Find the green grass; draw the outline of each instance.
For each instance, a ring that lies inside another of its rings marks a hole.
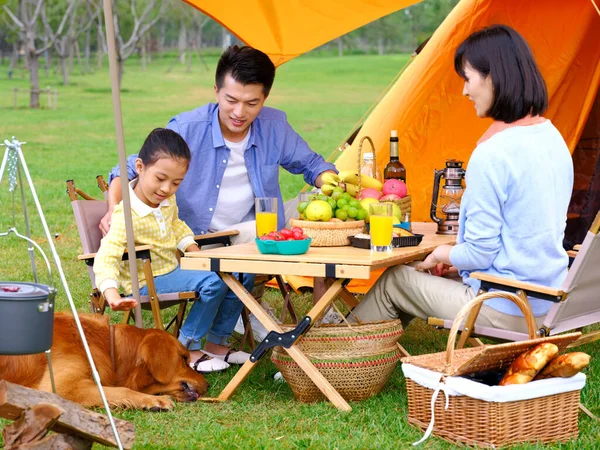
[[[405,383],[399,366],[381,394],[369,400],[352,404],[353,412],[341,413],[327,403],[307,405],[296,402],[287,384],[276,383],[271,376],[277,371],[268,358],[264,359],[229,401],[222,404],[178,404],[172,413],[156,413],[117,410],[115,416],[135,422],[136,428],[136,448],[282,448],[286,449],[307,448],[407,448],[423,434],[408,425]],[[69,86],[61,87],[58,73],[47,78],[41,73],[41,85],[59,88],[58,109],[33,111],[25,108],[27,100],[22,93],[17,110],[12,109],[13,87],[28,88],[28,80],[17,71],[15,80],[0,79],[0,139],[15,137],[28,142],[23,150],[52,233],[73,295],[79,312],[88,312],[89,281],[85,267],[75,259],[80,247],[64,183],[66,179],[74,178],[77,186],[99,197],[94,175],[107,173],[117,160],[109,77],[107,66],[95,73],[83,76],[75,69]],[[285,110],[291,123],[316,152],[329,156],[404,64],[406,55],[316,58],[303,57],[280,67],[268,105]],[[166,124],[173,115],[213,100],[213,76],[216,58],[207,56],[209,72],[196,65],[189,74],[179,65],[167,74],[171,60],[155,60],[144,73],[136,60],[127,63],[123,86],[122,105],[127,153],[136,152],[150,129]],[[32,280],[26,246],[12,237],[0,239],[0,280]],[[444,350],[447,333],[428,328],[420,321],[414,321],[400,342],[414,355]],[[595,414],[600,415],[600,352],[598,344],[589,344],[581,349],[593,355],[587,386],[582,393],[582,400]],[[581,415],[578,441],[549,447],[565,449],[598,448],[600,425]],[[12,225],[11,198],[5,178],[0,186],[0,233]],[[285,199],[295,196],[304,183],[301,177],[282,172],[281,182]],[[233,375],[233,371],[208,376],[211,396],[217,395]],[[28,194],[33,237],[47,250],[45,237]],[[267,302],[280,309],[280,298],[274,290],[264,294]],[[437,438],[431,438],[425,446],[429,448],[454,448]],[[301,314],[310,306],[308,294],[295,299]],[[57,304],[59,311],[69,308],[61,287]],[[24,232],[21,214],[17,208],[17,227]],[[540,448],[533,444],[516,447],[529,449]]]

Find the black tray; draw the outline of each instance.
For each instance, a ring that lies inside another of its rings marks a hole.
[[[412,236],[406,236],[394,237],[392,240],[392,247],[395,248],[417,246],[421,243],[423,236],[422,234],[416,234]],[[370,238],[355,238],[354,236],[350,236],[349,239],[352,246],[365,249],[370,249]]]

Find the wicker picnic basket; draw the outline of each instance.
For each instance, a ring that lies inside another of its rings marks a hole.
[[[489,448],[530,441],[545,442],[563,441],[576,438],[578,434],[578,408],[581,388],[584,381],[574,390],[562,392],[561,384],[567,383],[566,379],[541,380],[532,383],[545,383],[544,387],[552,384],[554,394],[513,401],[486,401],[467,395],[447,395],[447,408],[445,408],[443,395],[432,400],[437,393],[435,389],[423,385],[410,378],[407,365],[438,373],[442,379],[441,383],[448,382],[448,377],[456,377],[493,370],[507,368],[518,355],[542,342],[552,342],[562,351],[572,342],[579,337],[581,333],[573,333],[536,339],[535,323],[529,305],[514,294],[494,292],[477,296],[458,313],[450,332],[446,352],[401,358],[406,379],[408,402],[408,422],[424,430],[433,425],[433,434],[450,442]],[[507,298],[516,303],[524,313],[528,324],[530,340],[497,345],[487,345],[455,350],[454,346],[458,330],[470,310],[488,299],[499,297]],[[521,389],[532,391],[527,385],[492,386],[491,389]],[[431,413],[432,401],[434,402],[434,417]]]
[[[388,380],[401,357],[401,353],[397,343],[403,331],[400,320],[351,324],[328,324],[312,328],[296,343],[315,366],[339,393],[344,399],[356,401],[365,399],[380,392]],[[271,359],[288,383],[296,398],[303,402],[313,402],[325,399],[324,395],[282,347],[275,347]],[[292,327],[281,326],[288,332]]]
[[[350,245],[349,237],[363,232],[365,228],[365,222],[361,220],[342,222],[325,222],[311,221],[296,219],[290,219],[290,227],[299,227],[303,229],[304,234],[312,238],[311,246],[316,247],[343,246]]]

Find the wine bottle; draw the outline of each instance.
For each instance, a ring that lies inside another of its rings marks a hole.
[[[401,163],[399,159],[398,138],[397,130],[391,130],[390,145],[390,160],[386,166],[384,170],[384,180],[393,179],[399,179],[406,183],[406,171],[405,166]]]

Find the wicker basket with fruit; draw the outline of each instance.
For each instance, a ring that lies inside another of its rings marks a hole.
[[[311,246],[342,246],[351,245],[348,237],[363,232],[365,225],[365,220],[368,216],[368,212],[361,203],[342,187],[336,186],[328,192],[329,196],[324,194],[311,195],[307,201],[299,203],[298,208],[300,219],[292,219],[289,224],[294,227],[300,227],[306,235],[312,238]],[[325,175],[337,178],[336,174],[330,173]]]

